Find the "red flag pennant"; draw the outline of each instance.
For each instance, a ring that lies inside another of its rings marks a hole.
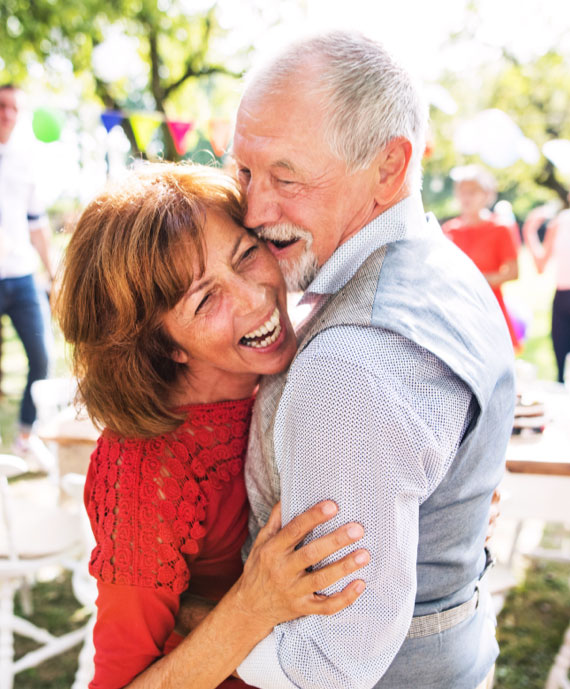
[[[167,120],[167,125],[176,149],[178,155],[182,156],[186,151],[185,139],[188,132],[192,130],[195,124],[191,122],[184,122]]]

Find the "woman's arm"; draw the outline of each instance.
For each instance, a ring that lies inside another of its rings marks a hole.
[[[558,223],[556,218],[549,223],[547,227],[543,242],[541,243],[538,236],[538,231],[541,226],[550,216],[547,207],[542,206],[532,210],[528,215],[523,226],[523,234],[524,240],[533,258],[537,271],[542,273],[552,254]]]
[[[518,262],[516,258],[507,261],[501,265],[498,271],[490,273],[486,273],[485,277],[490,285],[493,287],[499,286],[508,281],[518,279]]]
[[[232,673],[253,647],[272,630],[276,624],[310,614],[331,615],[354,602],[365,588],[363,580],[352,581],[343,591],[328,597],[316,593],[366,564],[370,558],[367,551],[360,549],[325,567],[314,571],[306,571],[331,554],[361,538],[364,530],[357,524],[349,524],[298,549],[298,545],[309,532],[335,515],[338,509],[330,500],[312,507],[279,530],[280,510],[276,505],[267,524],[260,532],[240,578],[214,609],[178,647],[145,670],[128,685],[129,689],[213,689]]]

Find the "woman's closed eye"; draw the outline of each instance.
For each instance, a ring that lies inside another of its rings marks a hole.
[[[199,313],[206,305],[212,296],[213,292],[209,292],[204,295],[202,299],[198,305],[195,310],[195,315]]]
[[[247,248],[240,257],[240,263],[245,262],[249,259],[253,258],[257,252],[259,248],[258,244],[254,244]]]

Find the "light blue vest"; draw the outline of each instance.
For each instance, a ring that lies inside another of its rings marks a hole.
[[[398,241],[388,246],[378,282],[371,321],[372,325],[395,331],[429,350],[448,365],[472,390],[479,409],[471,428],[443,481],[419,510],[419,536],[415,616],[448,609],[469,599],[484,567],[483,544],[488,526],[488,512],[491,496],[503,473],[506,447],[511,432],[515,397],[512,347],[503,316],[491,291],[476,267],[429,222],[430,232],[424,237]],[[377,687],[395,689],[473,689],[484,679],[496,657],[498,648],[490,628],[494,621],[490,598],[484,589],[474,617],[442,633],[421,638],[407,639]]]
[[[402,226],[399,239],[386,244],[371,254],[339,293],[335,294],[311,326],[299,338],[300,351],[323,330],[340,324],[369,325],[394,331],[432,352],[472,389],[477,408],[475,417],[446,476],[428,500],[420,506],[417,569],[417,592],[414,617],[449,609],[471,599],[485,563],[484,544],[492,493],[503,475],[506,445],[511,431],[515,397],[512,347],[503,315],[487,283],[471,261],[444,236],[433,218],[411,237],[409,228]],[[446,631],[419,638],[407,638],[393,662],[376,687],[380,689],[475,689],[487,675],[498,653],[494,632],[494,615],[489,596],[483,584],[476,612],[468,619]],[[250,530],[253,537],[267,519],[271,507],[281,496],[273,444],[275,416],[286,380],[286,373],[267,378],[261,387],[254,412],[246,470],[246,481],[251,505]]]

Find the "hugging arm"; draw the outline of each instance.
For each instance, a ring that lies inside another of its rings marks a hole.
[[[231,674],[250,649],[280,621],[311,613],[329,615],[352,603],[361,594],[364,584],[360,580],[354,582],[336,595],[327,597],[317,595],[313,592],[326,586],[362,566],[355,558],[364,551],[358,550],[345,557],[335,565],[316,572],[305,571],[309,567],[336,550],[353,543],[361,537],[362,529],[357,524],[356,535],[345,526],[320,541],[315,547],[295,548],[312,528],[330,518],[336,511],[336,506],[329,501],[317,505],[280,530],[280,510],[275,508],[267,525],[260,533],[243,574],[213,610],[179,646],[167,655],[153,662],[131,681],[113,685],[135,689],[157,689],[162,686],[171,689],[213,689]],[[123,627],[119,647],[130,630],[127,610],[117,624]],[[105,684],[94,684],[97,689],[110,686]]]

